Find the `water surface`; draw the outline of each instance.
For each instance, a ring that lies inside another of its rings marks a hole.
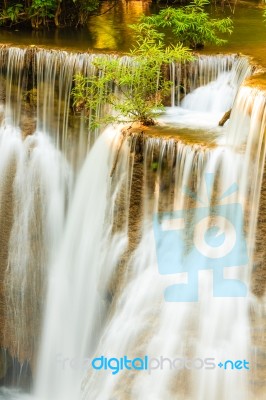
[[[64,48],[76,51],[123,52],[127,52],[133,43],[132,32],[128,25],[136,22],[143,13],[147,15],[151,13],[157,12],[156,6],[144,1],[130,1],[120,0],[113,8],[108,1],[103,3],[101,12],[102,14],[98,16],[93,16],[89,19],[88,26],[83,29],[65,28],[42,31],[22,30],[19,26],[14,30],[0,28],[0,43],[10,44],[22,46],[27,45],[33,45],[56,48]],[[238,53],[243,53],[255,57],[255,61],[266,67],[266,24],[263,20],[262,9],[256,2],[249,0],[237,5],[233,18],[235,27],[233,33],[229,38],[228,43],[220,47],[212,46],[206,46],[203,53],[211,53],[218,52],[227,53],[231,52]],[[224,11],[212,8],[212,12],[215,17],[219,16],[224,17],[232,14],[228,8]]]

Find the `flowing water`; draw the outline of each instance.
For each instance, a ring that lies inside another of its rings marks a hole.
[[[140,133],[133,130],[122,135],[120,127],[107,127],[103,133],[88,130],[83,119],[72,113],[70,96],[73,75],[80,70],[88,75],[96,73],[91,63],[95,55],[51,51],[4,48],[1,53],[0,90],[1,95],[0,162],[1,333],[2,347],[8,350],[7,358],[13,385],[22,386],[30,364],[33,375],[33,388],[30,397],[39,400],[143,400],[188,400],[263,399],[260,354],[264,352],[260,330],[256,330],[250,316],[252,309],[256,319],[263,311],[263,302],[250,291],[255,273],[253,266],[259,260],[263,263],[263,255],[256,247],[257,220],[261,223],[259,205],[264,169],[265,149],[266,101],[264,93],[243,84],[251,69],[246,59],[235,56],[202,56],[192,64],[184,66],[171,65],[173,85],[170,106],[161,118],[161,128]],[[115,360],[125,356],[132,359],[154,358],[150,370],[118,370]],[[247,360],[252,370],[225,369],[217,365],[228,360]],[[3,388],[0,399],[27,399],[29,395]],[[98,367],[102,357],[114,359],[107,369],[91,368],[92,357],[98,357]],[[231,118],[223,128],[217,126],[223,114],[232,108]],[[121,57],[121,69],[133,64],[129,57]],[[160,357],[164,358],[162,370],[157,366]],[[216,368],[203,368],[213,361]],[[181,82],[184,93],[177,90]],[[17,364],[18,371],[11,366]]]

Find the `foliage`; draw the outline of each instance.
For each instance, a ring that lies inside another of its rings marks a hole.
[[[92,125],[96,126],[104,122],[139,121],[146,125],[153,124],[156,117],[163,109],[163,101],[170,92],[171,82],[163,75],[163,67],[173,61],[191,60],[193,56],[188,47],[195,48],[206,43],[222,44],[226,41],[218,37],[218,33],[230,33],[232,29],[232,21],[228,18],[220,20],[212,19],[204,10],[204,6],[208,4],[208,0],[194,0],[190,5],[179,8],[168,7],[160,11],[159,15],[142,16],[139,22],[132,27],[137,45],[131,50],[132,62],[122,66],[119,58],[105,58],[99,57],[95,59],[94,64],[96,71],[94,75],[87,77],[80,74],[75,77],[75,86],[72,92],[75,109],[79,111],[84,110]],[[178,42],[175,46],[166,46],[165,34],[161,32],[161,28],[170,28]],[[111,106],[112,116],[108,111],[103,118],[103,104]]]
[[[96,2],[97,4],[99,3],[95,1],[81,0],[73,0],[73,4],[74,3],[79,7],[80,11],[86,12],[90,12],[95,10],[95,6]]]
[[[85,109],[92,126],[97,126],[101,123],[139,121],[146,125],[154,124],[154,118],[164,109],[163,104],[163,99],[169,92],[172,83],[164,77],[162,66],[173,61],[191,60],[193,57],[189,49],[180,44],[173,46],[165,46],[164,41],[164,34],[158,32],[149,25],[145,23],[140,24],[132,25],[137,45],[131,50],[132,62],[122,65],[120,58],[105,58],[99,57],[95,59],[94,64],[96,72],[93,76],[85,77],[80,74],[75,77],[75,86],[72,92],[74,100],[74,105],[78,110]],[[99,111],[103,104],[111,105],[113,114],[108,113],[104,117],[100,117]]]
[[[30,13],[35,14],[36,14],[41,17],[47,17],[51,18],[54,16],[54,12],[56,8],[57,5],[55,1],[53,0],[33,0],[31,5],[30,8]]]
[[[142,21],[159,30],[161,28],[170,28],[174,36],[177,40],[194,49],[201,47],[208,43],[217,45],[221,45],[227,41],[217,36],[221,33],[232,33],[233,24],[231,18],[217,19],[210,18],[210,14],[206,12],[204,8],[210,2],[207,0],[193,0],[192,3],[184,7],[176,8],[168,7],[160,11],[158,15],[146,16],[142,16]]]
[[[42,25],[47,25],[50,23],[57,25],[61,24],[66,24],[84,25],[87,21],[92,12],[98,9],[100,0],[28,0],[19,2],[16,0],[5,0],[0,6],[0,24],[5,25],[10,24],[10,25],[19,23],[28,24],[35,28],[38,28]],[[58,20],[60,16],[61,21]]]
[[[23,5],[19,3],[16,4],[7,8],[5,14],[4,12],[4,16],[7,18],[5,19],[10,19],[12,23],[13,22],[17,20],[19,15],[23,8]]]
[[[19,0],[6,0],[0,3],[0,24],[9,25],[20,23],[27,24],[31,24],[34,28],[38,28],[43,25],[53,24],[57,25],[84,25],[88,22],[88,17],[99,8],[100,0]],[[206,0],[194,0],[193,4],[183,7],[175,8],[169,7],[161,11],[158,16],[146,17],[150,24],[157,26],[157,28],[170,27],[177,38],[188,45],[195,47],[196,38],[200,39],[202,43],[209,42],[219,44],[223,41],[217,37],[217,32],[230,32],[232,27],[230,18],[219,20],[210,19],[208,13],[204,12],[204,6],[209,2]],[[183,40],[182,34],[185,35]]]
[[[99,0],[72,0],[75,6],[74,13],[76,16],[76,20],[75,25],[82,25],[82,26],[86,24],[88,20],[88,18],[92,13],[94,11],[99,7]]]

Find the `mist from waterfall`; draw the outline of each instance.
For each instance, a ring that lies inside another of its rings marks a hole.
[[[118,399],[177,400],[217,400],[250,399],[252,395],[251,371],[195,370],[185,368],[148,371],[121,371],[114,376],[110,370],[94,370],[88,362],[94,357],[163,357],[171,359],[245,359],[255,363],[252,341],[252,328],[249,315],[250,307],[260,307],[260,303],[250,291],[257,224],[265,155],[265,94],[241,84],[251,72],[247,59],[234,56],[204,56],[184,67],[173,64],[170,72],[174,83],[171,97],[172,105],[161,118],[161,123],[172,128],[179,135],[166,138],[148,134],[121,133],[121,126],[107,127],[103,133],[95,131],[89,134],[84,120],[71,112],[71,92],[74,74],[81,70],[87,75],[96,73],[92,63],[94,55],[39,50],[30,55],[23,49],[2,49],[3,63],[0,78],[0,89],[6,93],[6,100],[1,102],[0,152],[0,217],[4,222],[1,235],[1,259],[5,290],[2,313],[8,321],[3,331],[3,344],[21,364],[30,361],[34,374],[34,400],[103,400]],[[203,206],[210,210],[214,204],[225,208],[232,204],[239,204],[244,212],[243,226],[249,262],[224,269],[224,280],[240,280],[249,289],[246,297],[213,297],[215,270],[188,264],[186,257],[193,246],[193,231]],[[161,274],[158,262],[158,246],[155,233],[156,217],[178,210],[190,210],[191,228],[186,231],[181,251],[183,269]],[[183,296],[189,275],[196,267],[198,275],[198,299],[193,301],[165,301],[164,295],[175,284],[174,296]],[[220,117],[232,107],[231,119],[224,127],[217,128]],[[36,101],[29,109],[21,100],[22,94],[29,93]],[[7,391],[0,398],[22,398],[20,394]],[[124,56],[121,60],[121,70],[132,60]],[[181,80],[186,95],[183,99],[178,87]],[[26,65],[30,66],[33,76],[25,77]],[[200,142],[196,141],[199,130]],[[27,125],[29,114],[31,125]]]

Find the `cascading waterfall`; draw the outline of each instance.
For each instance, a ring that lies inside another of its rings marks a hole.
[[[2,346],[9,349],[11,355],[23,364],[27,360],[32,360],[38,346],[42,315],[47,266],[57,250],[58,242],[63,230],[66,196],[70,189],[71,179],[70,171],[61,155],[52,145],[47,137],[40,133],[28,137],[23,141],[18,131],[3,128],[0,133],[1,151],[2,156],[0,172],[1,188],[1,199],[0,204],[1,214],[1,268],[3,276],[4,300],[6,306],[2,316]]]
[[[1,235],[1,258],[5,289],[1,302],[1,319],[7,321],[3,334],[2,346],[22,364],[28,359],[34,371],[34,399],[51,400],[169,399],[221,400],[260,398],[253,388],[249,371],[227,371],[216,368],[212,370],[182,368],[170,369],[167,359],[164,370],[140,371],[121,371],[113,376],[110,370],[93,370],[88,362],[94,357],[152,357],[184,360],[213,358],[217,361],[245,359],[255,366],[252,325],[249,319],[250,306],[261,311],[261,302],[248,291],[248,297],[212,297],[216,279],[222,279],[230,293],[230,284],[243,294],[243,288],[251,286],[256,229],[265,155],[265,94],[245,86],[239,87],[251,71],[247,59],[234,56],[202,56],[191,64],[181,67],[173,64],[170,71],[173,82],[172,105],[161,118],[162,124],[177,134],[165,139],[150,130],[140,133],[125,130],[121,135],[121,127],[108,127],[98,138],[88,135],[84,121],[71,112],[71,90],[75,73],[81,71],[87,75],[96,73],[92,61],[95,55],[60,52],[32,49],[30,54],[27,50],[3,48],[1,55],[0,93],[5,92],[0,110],[2,118],[0,151],[4,156],[0,161],[0,216],[5,222]],[[238,219],[239,229],[244,228],[248,259],[242,260],[243,264],[225,265],[223,277],[215,267],[193,262],[193,232],[204,208],[208,219],[216,218],[211,212],[213,207],[225,209],[223,218],[231,219],[230,204],[240,204],[245,219]],[[178,210],[188,210],[190,225],[179,245],[179,266],[165,271],[160,266],[160,240],[168,233],[181,228],[164,215]],[[39,338],[40,321],[45,297],[46,305],[37,368],[34,359]],[[231,119],[225,127],[217,127],[220,117],[232,107]],[[77,180],[71,197],[72,169],[77,170]],[[121,60],[121,73],[132,60],[124,56]],[[30,114],[32,127],[27,126],[24,119]],[[194,291],[187,290],[189,281]],[[183,93],[176,88],[181,83]],[[236,279],[244,283],[235,286]],[[188,297],[198,292],[198,298]],[[27,103],[20,102],[23,95]],[[9,398],[7,391],[3,398]]]
[[[190,82],[190,86],[195,89],[190,92],[179,102],[177,107],[173,107],[173,102],[166,115],[161,118],[161,121],[186,127],[209,129],[213,127],[217,127],[220,120],[225,112],[231,109],[238,89],[241,84],[251,73],[251,68],[246,58],[235,59],[235,63],[232,59],[226,60],[223,56],[219,70],[216,61],[213,66],[208,59],[203,63],[201,58],[194,68],[195,72],[194,81]],[[198,76],[199,82],[197,87],[195,76]],[[228,65],[229,62],[233,63]],[[204,79],[201,78],[203,75]]]
[[[56,399],[77,398],[80,391],[81,382],[83,357],[87,354],[92,354],[98,336],[103,323],[102,319],[107,285],[112,272],[126,244],[127,231],[118,234],[120,240],[109,238],[114,213],[115,199],[115,192],[111,197],[109,191],[110,175],[110,170],[113,165],[119,139],[119,131],[111,128],[104,132],[91,151],[85,163],[79,176],[73,201],[65,231],[65,235],[58,258],[52,268],[48,295],[47,314],[36,389],[37,397],[45,399]],[[129,162],[128,150],[124,147],[123,166],[127,166]],[[116,186],[120,186],[129,177],[122,173]],[[72,359],[77,359],[80,364],[72,368]],[[58,317],[62,328],[58,330]],[[86,304],[90,304],[90,310],[86,309]],[[81,213],[77,217],[77,209]],[[108,215],[105,214],[108,207]]]
[[[123,371],[114,376],[108,371],[91,371],[85,378],[84,399],[99,399],[119,398],[127,394],[129,398],[140,399],[192,399],[217,399],[252,398],[248,386],[249,377],[248,372],[228,374],[221,370],[208,371],[170,370],[167,359],[205,358],[212,357],[219,360],[230,359],[249,359],[251,347],[248,317],[250,298],[212,298],[212,279],[210,271],[199,271],[199,302],[189,304],[185,299],[179,303],[164,303],[163,295],[165,288],[173,283],[173,274],[176,274],[174,282],[181,284],[187,282],[186,277],[178,269],[163,276],[158,275],[158,267],[152,222],[153,214],[163,210],[193,209],[195,220],[202,206],[201,200],[208,205],[208,189],[205,185],[205,174],[213,174],[219,185],[211,195],[219,199],[227,192],[231,185],[238,184],[238,192],[229,194],[219,204],[241,203],[246,215],[251,215],[251,219],[245,222],[250,258],[249,268],[245,265],[224,272],[227,279],[242,279],[249,287],[254,236],[254,227],[253,214],[256,222],[261,174],[264,162],[265,142],[257,150],[257,143],[264,140],[265,121],[263,119],[260,129],[251,131],[253,146],[252,152],[247,142],[245,154],[234,153],[231,148],[204,149],[197,145],[191,147],[174,141],[158,139],[147,139],[145,153],[144,209],[146,210],[143,219],[141,241],[128,266],[134,273],[128,280],[121,295],[116,304],[115,313],[104,331],[95,354],[119,358],[127,354],[129,358],[148,356],[166,359],[165,370],[145,371]],[[187,186],[197,193],[198,202],[190,198],[189,203],[183,190]],[[155,159],[159,164],[156,177],[151,167]],[[176,289],[176,294],[182,295],[182,288]],[[192,271],[198,265],[191,265]],[[256,159],[260,159],[260,163],[256,164]],[[250,174],[245,175],[249,168]],[[234,170],[230,167],[234,164]]]
[[[32,357],[32,349],[36,349],[38,344],[38,333],[40,329],[43,304],[43,293],[47,273],[46,266],[53,257],[58,247],[58,242],[63,230],[66,196],[71,179],[70,172],[60,153],[55,150],[47,137],[40,133],[27,137],[24,141],[11,131],[2,132],[3,147],[0,152],[4,152],[7,146],[6,159],[6,167],[1,178],[5,180],[14,174],[12,198],[13,208],[13,222],[9,240],[7,266],[4,282],[6,294],[7,310],[4,342],[6,347],[14,349],[13,355],[22,360]],[[36,333],[36,337],[31,337],[26,333],[30,330]],[[4,198],[2,202],[8,202],[8,198]],[[43,221],[37,225],[36,221]],[[14,158],[14,148],[16,153]]]
[[[1,78],[5,81],[2,83],[1,81],[1,92],[3,97],[5,97],[5,122],[7,125],[11,124],[17,126],[20,120],[21,112],[21,96],[23,88],[23,68],[25,61],[25,57],[26,51],[22,49],[16,48],[10,48],[7,54],[3,55],[3,48],[1,54],[2,65],[1,66]],[[3,76],[9,77],[6,81],[3,78]],[[17,91],[12,90],[15,86]],[[5,86],[5,91],[2,85]]]
[[[1,236],[1,315],[1,347],[8,350],[8,354],[3,362],[8,376],[7,381],[14,385],[18,380],[22,385],[29,385],[25,381],[30,360],[33,364],[39,342],[44,304],[44,294],[46,290],[47,268],[53,258],[63,231],[67,203],[70,199],[72,183],[72,171],[61,152],[55,148],[51,140],[45,133],[38,130],[33,134],[33,129],[28,127],[33,121],[25,121],[20,115],[25,112],[21,96],[27,85],[25,67],[27,55],[25,50],[11,48],[7,55],[6,63],[2,64],[0,81],[1,93],[5,93],[1,101],[0,152],[1,152],[0,177],[1,194],[0,200]]]
[[[226,56],[222,55],[218,55],[214,57],[199,56],[192,62],[186,63],[183,65],[172,63],[170,70],[171,81],[175,83],[172,88],[171,99],[171,106],[173,107],[180,104],[182,98],[181,94],[186,95],[191,92],[200,87],[215,81],[220,76],[224,76],[224,74],[235,76],[234,80],[238,80],[238,87],[245,77],[244,75],[248,74],[248,70],[251,70],[248,64],[248,60],[243,57],[238,59],[238,63],[236,56],[232,55]],[[181,83],[182,90],[181,92],[179,86]]]

